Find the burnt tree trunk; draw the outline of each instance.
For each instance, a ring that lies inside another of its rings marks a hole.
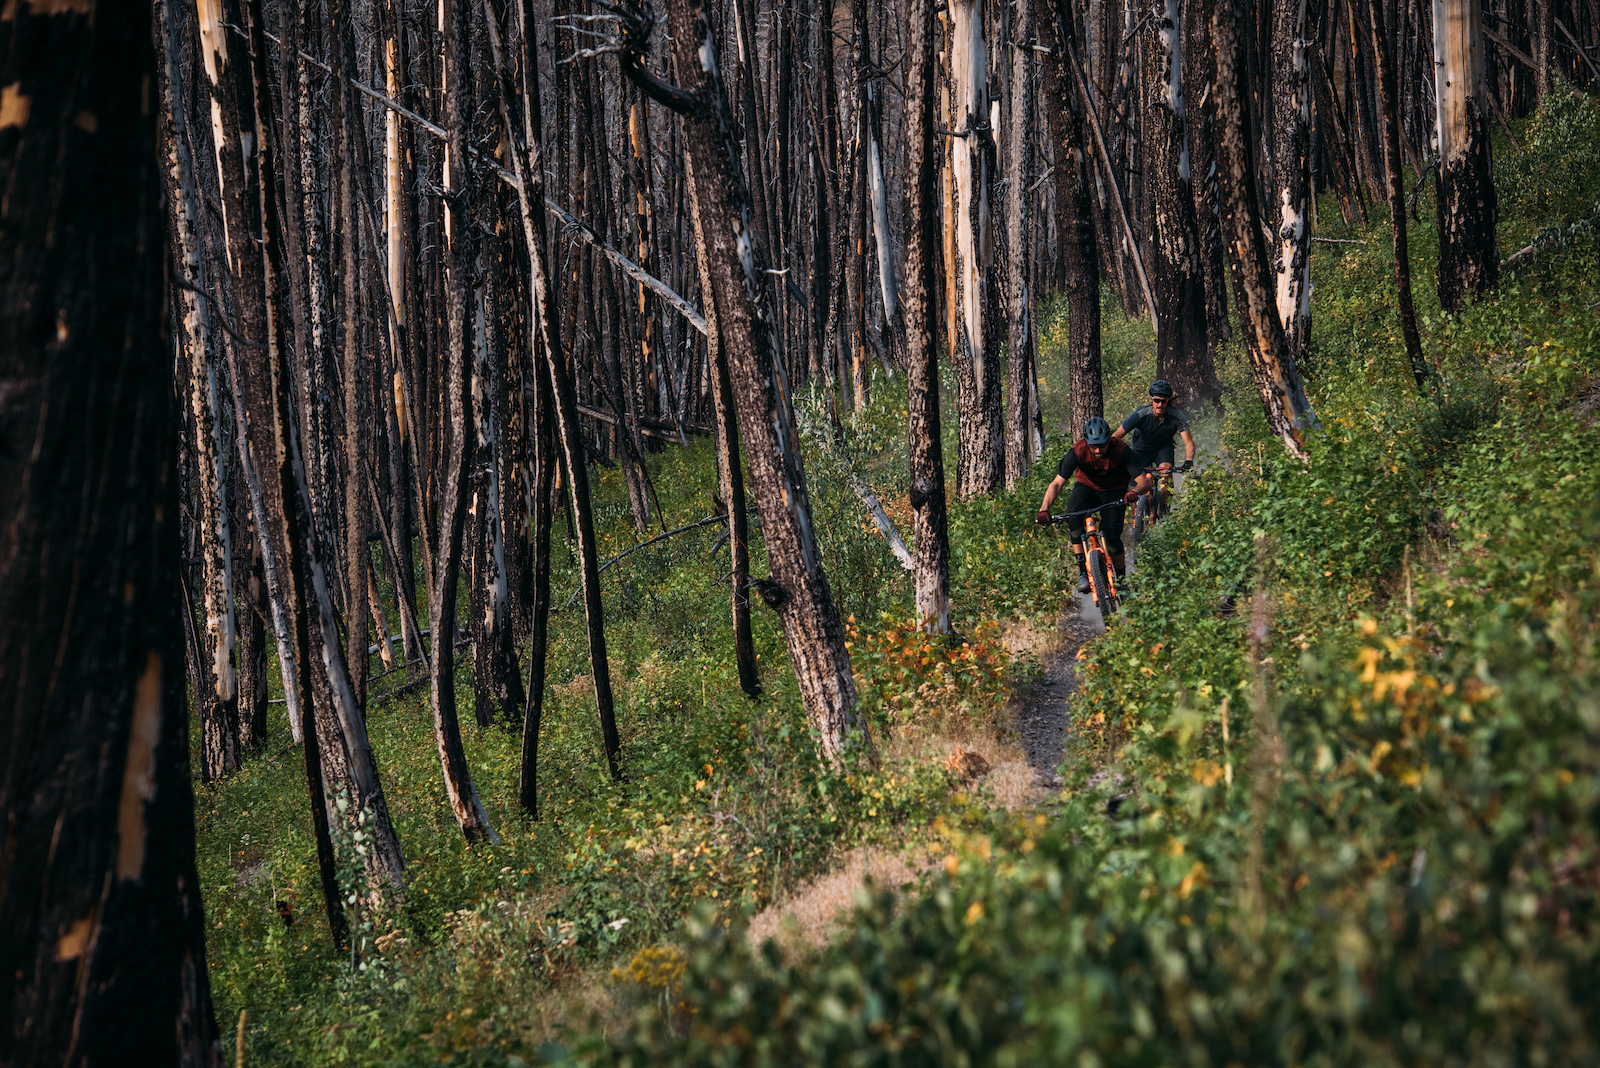
[[[502,118],[508,133],[518,193],[519,213],[529,258],[531,313],[536,349],[543,354],[550,386],[551,409],[568,491],[569,519],[574,525],[578,543],[592,675],[608,766],[613,780],[621,780],[620,742],[611,687],[590,493],[575,394],[555,321],[555,301],[547,251],[536,56],[532,16],[520,3],[517,10],[522,46],[522,125],[512,124],[505,92],[499,95]],[[536,701],[542,701],[543,643],[529,655],[540,667],[540,677],[529,685],[529,715],[525,715],[521,804],[532,809],[536,795],[529,759],[536,754],[538,723]],[[501,78],[504,83],[507,58],[501,48],[498,27],[492,13],[486,21]]]
[[[1485,66],[1479,0],[1433,0],[1433,21],[1439,157],[1437,208],[1439,241],[1438,288],[1441,307],[1451,313],[1486,294],[1498,282],[1499,262],[1496,240],[1497,200],[1493,183],[1489,120],[1484,93]]]
[[[1290,351],[1298,357],[1303,354],[1310,327],[1310,150],[1311,146],[1309,65],[1307,56],[1308,0],[1278,0],[1273,9],[1271,32],[1272,68],[1271,84],[1273,147],[1272,185],[1266,209],[1277,225],[1273,250],[1277,307]]]
[[[917,613],[926,631],[950,634],[949,563],[948,525],[940,421],[936,292],[940,283],[936,260],[941,237],[937,193],[940,158],[936,140],[938,94],[933,0],[911,0],[906,101],[907,170],[914,199],[908,205],[904,307],[908,393],[908,428],[910,499],[913,511],[913,577]]]
[[[1315,417],[1305,396],[1294,356],[1288,345],[1274,299],[1271,271],[1256,196],[1256,169],[1251,133],[1251,109],[1241,31],[1243,0],[1219,0],[1211,25],[1215,59],[1219,167],[1222,177],[1223,217],[1239,314],[1254,378],[1271,429],[1294,457],[1305,458],[1305,431],[1315,424]]]
[[[431,696],[436,742],[451,808],[464,837],[470,842],[498,840],[479,799],[466,758],[460,730],[454,673],[459,579],[474,438],[472,389],[467,365],[473,340],[469,311],[475,259],[472,173],[466,148],[473,109],[467,38],[468,0],[445,0],[440,12],[444,23],[445,125],[448,135],[447,177],[448,315],[442,405],[445,418],[443,467],[438,481],[438,530],[433,585],[429,602],[431,635]]]
[[[1205,313],[1205,292],[1191,181],[1190,160],[1186,142],[1186,98],[1183,90],[1181,32],[1177,0],[1161,0],[1153,6],[1153,32],[1149,33],[1146,57],[1150,64],[1149,105],[1143,112],[1146,121],[1144,179],[1154,271],[1153,291],[1157,321],[1157,376],[1171,381],[1179,397],[1193,403],[1214,400],[1222,390],[1213,367]]]
[[[1217,347],[1231,338],[1227,301],[1227,268],[1221,229],[1213,92],[1214,63],[1209,34],[1209,5],[1192,0],[1183,7],[1183,74],[1186,103],[1191,182],[1200,256],[1204,278],[1207,331],[1214,363]]]
[[[0,178],[8,192],[0,210],[9,249],[0,267],[0,374],[10,385],[0,407],[6,442],[0,453],[0,762],[0,959],[7,961],[0,1061],[17,1065],[126,1063],[131,1049],[149,1064],[220,1065],[206,964],[204,921],[196,868],[179,599],[177,429],[162,299],[163,243],[152,92],[151,7],[138,4],[17,8],[2,22],[0,60],[8,100],[26,102],[0,126]]]
[[[170,251],[183,285],[172,293],[183,317],[180,348],[187,360],[187,412],[193,454],[204,629],[198,656],[201,673],[195,689],[202,735],[202,779],[212,781],[240,768],[242,751],[237,680],[232,656],[236,626],[232,590],[232,541],[226,491],[221,399],[203,267],[200,206],[191,154],[187,102],[183,95],[178,34],[164,5],[157,5],[157,27],[164,54],[160,79],[164,118],[164,163]]]
[[[1029,473],[1034,458],[1029,430],[1031,411],[1030,379],[1036,366],[1031,267],[1032,223],[1029,205],[1029,180],[1033,169],[1034,145],[1030,132],[1034,98],[1031,50],[1035,20],[1033,0],[1019,0],[1011,24],[1007,136],[1005,140],[1005,209],[1008,334],[1004,424],[1005,442],[1005,480],[1008,491]]]
[[[1378,114],[1382,138],[1386,195],[1391,217],[1397,296],[1403,336],[1410,366],[1419,390],[1425,388],[1428,370],[1422,349],[1412,294],[1404,188],[1403,162],[1400,155],[1394,67],[1381,0],[1367,0],[1377,78]]]
[[[761,684],[754,651],[749,602],[748,521],[740,455],[738,425],[727,359],[720,338],[714,303],[708,300],[705,305],[707,347],[713,403],[714,431],[722,504],[729,514],[730,594],[736,664],[742,690],[752,699],[761,695]],[[692,159],[685,157],[696,258],[704,294],[710,292],[712,281],[709,255],[695,190]]]
[[[995,172],[995,133],[991,122],[984,9],[986,0],[952,0],[949,10],[950,120],[957,135],[951,138],[950,158],[951,218],[945,222],[952,234],[946,268],[955,329],[948,340],[958,379],[959,441],[956,490],[963,499],[998,491],[1005,476],[998,311],[994,282],[994,215],[991,198]]]
[[[691,85],[687,91],[661,84],[644,67],[641,53],[631,50],[620,55],[625,73],[655,99],[684,115],[685,144],[693,169],[711,279],[705,298],[714,305],[719,335],[725,349],[768,555],[772,577],[755,584],[765,603],[775,610],[784,628],[807,718],[818,735],[824,759],[836,762],[852,743],[871,746],[864,723],[857,716],[855,686],[842,626],[818,552],[786,375],[781,360],[775,357],[767,299],[735,129],[717,62],[709,14],[701,0],[674,0],[669,13],[677,70]]]
[[[1070,406],[1069,429],[1075,437],[1090,417],[1103,415],[1100,337],[1100,258],[1091,221],[1091,158],[1086,146],[1085,103],[1071,88],[1075,79],[1067,46],[1076,33],[1071,0],[1054,0],[1047,16],[1039,21],[1041,42],[1052,50],[1044,72],[1045,97],[1056,155],[1056,206],[1068,306],[1068,338]]]

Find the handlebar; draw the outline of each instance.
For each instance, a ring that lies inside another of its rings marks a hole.
[[[1090,509],[1058,514],[1052,513],[1049,517],[1051,524],[1064,522],[1070,518],[1090,515],[1114,507],[1127,507],[1126,502],[1119,497],[1117,500],[1105,503]]]

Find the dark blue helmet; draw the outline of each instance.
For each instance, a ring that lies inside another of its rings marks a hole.
[[[1093,416],[1086,422],[1084,430],[1085,441],[1090,445],[1104,445],[1111,439],[1112,431],[1106,420],[1099,416]]]
[[[1163,379],[1158,379],[1151,383],[1149,390],[1149,396],[1154,397],[1172,398],[1174,394],[1173,388],[1167,380]]]

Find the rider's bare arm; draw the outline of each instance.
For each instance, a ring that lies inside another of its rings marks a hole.
[[[1187,429],[1181,431],[1181,435],[1186,451],[1185,461],[1193,461],[1196,455],[1196,447],[1194,439],[1191,432]]]
[[[1041,516],[1048,516],[1050,508],[1062,489],[1066,484],[1066,479],[1059,475],[1047,486],[1039,512]]]
[[[1113,432],[1112,436],[1117,439],[1123,439],[1126,433],[1126,429],[1119,425]]]

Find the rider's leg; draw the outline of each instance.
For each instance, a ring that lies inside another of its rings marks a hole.
[[[1075,555],[1079,573],[1078,588],[1080,593],[1089,592],[1090,586],[1087,569],[1086,556],[1083,540],[1086,527],[1084,516],[1075,515],[1067,520],[1072,549]],[[1067,499],[1067,510],[1069,514],[1081,512],[1101,502],[1097,493],[1075,481]]]
[[[1157,469],[1162,477],[1169,477],[1173,469],[1173,464],[1169,461],[1164,461],[1157,465]],[[1161,497],[1160,503],[1163,511],[1170,505],[1170,491],[1163,485],[1159,490]]]
[[[1107,550],[1116,576],[1119,580],[1125,577],[1125,552],[1122,538],[1125,516],[1125,506],[1119,506],[1105,510],[1102,529],[1105,539]]]

